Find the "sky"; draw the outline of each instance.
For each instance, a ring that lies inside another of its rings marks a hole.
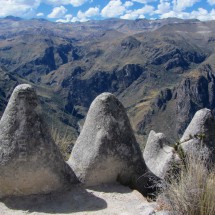
[[[132,20],[144,18],[149,19],[159,19],[171,17],[174,17],[186,19],[198,19],[203,21],[210,20],[215,20],[215,0],[60,0],[0,0],[0,17],[5,17],[10,15],[29,19],[30,18],[42,18],[56,22],[84,22],[90,20],[98,20],[110,18],[132,19]]]

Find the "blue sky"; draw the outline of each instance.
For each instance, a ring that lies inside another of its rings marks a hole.
[[[144,18],[151,19],[174,17],[182,18],[186,19],[195,18],[202,20],[215,20],[215,0],[126,0],[60,0],[62,1],[56,0],[0,0],[0,17],[3,17],[11,15],[26,18],[44,18],[56,22],[74,22],[78,21],[83,22],[90,20],[94,20],[111,18],[134,19]]]

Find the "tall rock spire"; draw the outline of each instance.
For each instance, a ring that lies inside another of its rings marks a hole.
[[[37,100],[37,96],[33,88],[27,84],[23,84],[16,87],[12,94],[5,111],[0,122],[0,197],[12,195],[25,195],[43,193],[47,193],[56,190],[67,188],[70,185],[68,184],[78,182],[73,172],[64,161],[61,154],[50,135],[49,130],[43,118],[37,109],[38,102]]]

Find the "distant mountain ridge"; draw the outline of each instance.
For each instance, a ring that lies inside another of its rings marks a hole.
[[[171,18],[160,20],[127,20],[113,19],[97,21],[90,21],[83,23],[55,23],[39,19],[26,20],[15,17],[7,17],[0,20],[0,67],[5,69],[0,71],[0,100],[4,101],[0,107],[2,112],[9,96],[4,93],[10,94],[15,85],[26,82],[34,85],[38,90],[44,112],[50,125],[57,127],[63,131],[67,130],[75,140],[80,129],[89,106],[93,100],[98,94],[107,91],[116,95],[127,109],[133,127],[140,142],[144,142],[150,130],[153,129],[157,132],[162,132],[176,139],[181,135],[196,111],[201,108],[207,107],[213,110],[215,106],[213,101],[215,65],[215,56],[214,52],[215,40],[215,21],[201,22],[197,20],[183,20],[175,18]],[[179,121],[186,118],[184,125]]]

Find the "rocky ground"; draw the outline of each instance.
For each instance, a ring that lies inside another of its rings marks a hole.
[[[148,203],[146,199],[138,192],[127,187],[117,184],[111,184],[107,185],[104,185],[93,187],[86,189],[78,186],[74,187],[69,191],[62,193],[58,193],[46,195],[37,195],[25,197],[19,197],[7,198],[1,201],[0,202],[0,215],[23,215],[29,214],[33,215],[64,214],[68,214],[77,215],[75,214],[87,215],[149,215],[153,210],[155,203]]]

